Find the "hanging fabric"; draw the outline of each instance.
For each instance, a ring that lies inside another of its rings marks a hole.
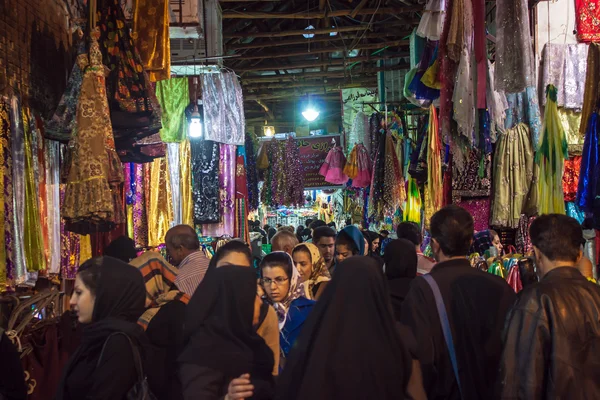
[[[430,109],[428,128],[428,141],[427,164],[428,169],[427,184],[427,195],[425,199],[426,203],[425,207],[434,213],[443,207],[443,185],[442,180],[441,139],[439,135],[438,120],[436,108],[432,105]]]
[[[384,206],[384,212],[386,216],[391,216],[398,210],[406,200],[405,185],[399,161],[395,150],[395,146],[393,141],[391,131],[386,133],[385,163],[384,186],[383,196]]]
[[[248,188],[248,210],[251,211],[257,210],[259,206],[258,172],[257,167],[257,162],[255,150],[256,148],[254,137],[251,133],[246,133],[245,143],[246,165],[246,172]]]
[[[146,71],[148,71],[150,80],[155,82],[169,79],[170,73],[170,57],[169,18],[169,2],[161,0],[145,0],[135,2],[134,16],[133,21],[133,35],[135,46],[139,50],[141,60]]]
[[[364,143],[366,137],[368,137],[369,127],[369,117],[361,111],[358,111],[354,119],[353,123],[346,141],[348,146],[348,150],[350,150],[350,147],[359,143]]]
[[[528,128],[525,124],[519,124],[514,128],[508,129],[498,139],[494,156],[494,163],[493,190],[494,196],[493,200],[490,225],[509,228],[517,228],[522,214],[532,215],[536,214],[537,195],[537,186],[534,162],[534,154]]]
[[[111,120],[117,149],[120,154],[133,151],[132,144],[136,141],[152,135],[158,133],[161,127],[161,110],[151,83],[137,48],[134,44],[131,32],[124,15],[120,2],[116,0],[98,0],[98,25],[101,29],[99,41],[104,63],[110,70],[106,80],[106,87],[111,113]]]
[[[6,144],[10,143],[10,112],[9,105],[4,97],[0,97],[0,142],[2,145],[0,149],[0,194],[2,197],[0,200],[0,292],[5,289],[12,279],[12,270],[9,270],[7,255],[7,245],[11,245],[7,241],[5,226],[7,226],[5,212],[6,208],[4,198],[4,194],[7,188],[6,174],[9,172],[4,169],[6,160],[5,159]]]
[[[547,101],[544,118],[544,122],[540,144],[536,153],[535,160],[540,169],[538,192],[538,196],[539,214],[545,214],[556,213],[565,214],[565,208],[562,181],[564,169],[564,162],[568,157],[568,149],[563,127],[560,120],[556,103],[557,97],[557,92],[556,87],[552,85],[548,85],[547,90]]]
[[[588,51],[587,66],[585,84],[585,89],[580,128],[579,130],[581,135],[586,135],[588,123],[593,112],[595,112],[598,104],[600,89],[600,44],[594,43],[590,43]]]
[[[70,142],[71,159],[66,168],[67,185],[61,211],[69,230],[83,234],[91,232],[109,231],[113,229],[115,224],[125,222],[122,205],[116,192],[117,186],[123,182],[122,165],[115,150],[110,116],[106,94],[104,72],[96,32],[91,37],[89,59],[89,66],[85,69],[77,111],[77,134]]]
[[[576,204],[584,211],[590,213],[594,212],[594,203],[600,187],[600,174],[598,170],[598,165],[600,165],[600,142],[598,132],[599,128],[597,111],[591,115],[587,128],[587,132],[584,144],[578,183],[578,188],[576,198]]]
[[[185,112],[186,108],[190,102],[189,97],[189,85],[187,76],[182,78],[173,78],[157,82],[156,87],[156,95],[162,110],[162,118],[161,116],[162,127],[160,131],[160,139],[165,143],[181,142],[187,138],[187,134],[185,120]]]
[[[232,145],[225,145],[221,144],[219,150],[220,154],[219,159],[219,170],[218,177],[219,179],[220,207],[222,214],[221,223],[207,224],[202,225],[202,233],[206,236],[218,237],[228,235],[233,237],[234,233],[235,219],[235,198],[236,150],[236,146]]]
[[[194,205],[192,193],[193,185],[191,171],[192,166],[191,161],[191,148],[189,140],[186,140],[180,144],[179,159],[180,190],[181,192],[181,204],[182,224],[193,226],[194,224],[193,217],[194,219]]]
[[[46,122],[44,134],[46,138],[63,142],[67,142],[71,140],[75,129],[75,125],[77,105],[83,77],[83,71],[87,63],[88,56],[86,49],[86,42],[83,38],[83,32],[78,28],[78,33],[81,37],[77,49],[77,57],[70,74],[65,91],[52,117]]]
[[[583,106],[585,89],[585,80],[587,72],[587,62],[589,45],[580,43],[578,44],[564,44],[548,43],[544,46],[541,70],[542,70],[542,88],[552,83],[557,89],[557,105],[568,109],[581,110]],[[545,97],[542,102],[545,104]]]
[[[61,276],[65,279],[75,279],[80,263],[80,242],[81,236],[77,234],[67,231],[65,222],[61,222],[61,249],[60,253],[61,257]],[[61,205],[63,201],[66,185],[62,184],[60,187]]]
[[[148,246],[152,247],[156,247],[163,243],[167,232],[171,227],[173,219],[172,187],[169,177],[169,167],[167,158],[157,158],[150,163],[144,164],[145,170],[145,180],[144,184],[146,207],[146,211],[148,226]]]
[[[220,222],[221,218],[219,183],[220,145],[214,141],[204,140],[190,140],[191,154],[192,182],[192,189],[194,205],[194,223],[199,224],[212,223],[216,223]]]
[[[286,193],[284,204],[288,206],[300,206],[304,205],[304,172],[300,156],[299,147],[295,139],[289,136],[286,142],[285,164],[286,168],[285,172],[287,175],[287,184],[284,188]]]
[[[445,9],[445,0],[428,0],[416,32],[420,36],[432,41],[436,41],[440,40],[443,26],[443,21]]]
[[[39,208],[40,195],[36,183],[34,167],[34,151],[32,143],[33,130],[35,123],[28,114],[23,110],[24,144],[25,162],[24,166],[25,190],[25,196],[23,242],[24,246],[23,250],[26,263],[27,271],[41,271],[47,269],[42,232],[42,223]]]
[[[345,184],[348,180],[348,176],[344,172],[346,161],[342,148],[339,146],[334,146],[329,152],[324,163],[319,170],[319,174],[325,177],[325,181],[332,184],[341,185]]]
[[[496,7],[496,56],[497,64],[495,70],[495,81],[497,90],[507,93],[521,93],[528,87],[535,85],[535,69],[532,41],[531,37],[528,4],[526,0],[498,0]]]
[[[242,90],[239,81],[233,72],[219,72],[221,73],[202,74],[202,96],[203,102],[204,124],[206,128],[206,139],[229,145],[243,145],[245,142],[245,122]]]
[[[422,223],[421,222],[421,211],[422,205],[421,196],[419,188],[417,181],[413,178],[408,178],[408,187],[407,200],[403,215],[403,221],[407,221],[414,222],[418,224]]]
[[[357,147],[359,145],[355,145],[352,149],[347,159],[347,161],[342,172],[350,179],[354,180],[358,173]]]
[[[600,18],[600,2],[597,0],[575,0],[576,25],[577,37],[580,42],[596,42],[600,41],[600,28],[599,24]]]
[[[508,94],[506,97],[508,104],[508,108],[506,111],[506,118],[504,127],[507,129],[515,128],[518,124],[523,123],[527,125],[529,129],[534,148],[535,150],[539,144],[542,121],[538,100],[537,92],[534,87],[528,87],[524,92],[515,94]]]
[[[248,208],[247,210],[248,198],[246,172],[244,157],[245,153],[245,147],[240,145],[237,149],[235,180],[235,221],[233,237],[239,238],[243,240],[247,243],[250,243],[250,239],[248,221]]]
[[[167,146],[167,156],[170,182],[171,186],[171,200],[173,207],[173,218],[172,225],[179,225],[182,223],[181,192],[180,167],[180,143],[169,143]]]
[[[564,198],[566,202],[570,202],[575,201],[576,198],[580,174],[582,157],[580,156],[574,156],[565,161],[564,173],[562,182],[563,186]]]
[[[149,229],[147,209],[146,206],[147,202],[145,186],[147,181],[145,178],[145,171],[147,168],[142,164],[133,164],[132,192],[133,200],[133,205],[132,209],[133,217],[133,238],[138,248],[144,248],[148,247],[148,227]]]
[[[439,49],[440,68],[439,79],[442,87],[440,91],[439,122],[443,143],[451,143],[451,123],[453,110],[453,106],[452,102],[458,58],[460,52],[455,50],[456,41],[459,37],[462,42],[463,34],[463,27],[457,25],[458,19],[462,25],[462,13],[456,16],[456,7],[462,4],[462,0],[446,0],[446,8],[447,12],[444,15],[444,21],[442,33],[440,40]],[[456,51],[456,59],[454,56]]]
[[[464,22],[463,41],[464,45],[460,51],[459,61],[454,88],[453,99],[454,113],[453,117],[457,124],[458,133],[466,138],[470,147],[475,147],[476,99],[476,80],[477,75],[475,58],[473,48],[474,21],[473,16],[473,10],[471,1],[464,0]]]
[[[490,135],[492,143],[496,142],[499,135],[503,130],[506,117],[506,110],[509,108],[505,93],[496,91],[496,88],[494,80],[494,65],[488,60],[486,95],[486,99],[490,122]]]
[[[13,243],[14,283],[16,285],[24,283],[27,279],[27,268],[24,250],[25,208],[25,178],[26,174],[25,169],[25,135],[22,110],[20,102],[15,96],[11,101],[11,139],[13,195],[9,200],[12,204],[14,220],[12,228]]]
[[[357,174],[355,178],[353,178],[352,187],[359,188],[365,188],[369,186],[371,181],[372,167],[371,160],[369,156],[368,151],[364,145],[360,144],[357,147]]]

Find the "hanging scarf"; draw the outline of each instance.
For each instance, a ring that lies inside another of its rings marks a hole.
[[[350,178],[350,179],[354,180],[358,174],[358,170],[357,149],[358,145],[355,145],[351,151],[348,158],[345,166],[342,172]]]
[[[591,116],[587,125],[587,131],[584,144],[579,177],[576,204],[583,210],[587,212],[593,212],[594,208],[594,201],[597,195],[599,179],[600,177],[596,167],[600,164],[600,154],[598,132],[598,114],[594,112]]]
[[[202,231],[205,236],[219,237],[225,235],[234,236],[235,214],[235,198],[236,150],[236,145],[220,144],[220,153],[219,172],[218,176],[219,180],[219,195],[220,209],[222,213],[222,218],[220,223],[203,225]]]
[[[146,310],[138,320],[138,324],[146,330],[150,321],[158,312],[162,306],[172,301],[180,301],[186,305],[190,299],[188,295],[178,290],[172,290],[178,272],[176,268],[171,265],[157,252],[149,251],[132,260],[129,264],[139,269],[144,279],[146,290]]]
[[[429,207],[434,213],[442,207],[443,203],[442,167],[441,162],[441,141],[439,136],[437,112],[433,104],[430,108],[428,136],[429,135],[427,158],[427,165],[428,169],[427,190],[426,202],[430,203],[425,207]]]
[[[408,193],[406,205],[404,209],[403,217],[403,221],[408,221],[417,223],[421,223],[421,208],[422,206],[421,195],[417,181],[411,177],[408,181]]]
[[[302,206],[304,203],[304,173],[299,152],[299,147],[295,139],[289,136],[286,143],[285,157],[286,161],[286,169],[285,171],[287,175],[285,190],[286,193],[284,205],[289,206]]]
[[[386,216],[390,216],[394,214],[396,210],[406,201],[406,195],[404,186],[404,182],[399,162],[393,141],[392,135],[389,131],[386,133],[385,144],[385,168],[383,194],[384,209]]]
[[[149,71],[149,76],[152,81],[158,81],[170,78],[170,59],[169,20],[169,7],[168,2],[158,0],[134,1],[134,24],[133,35],[135,46],[140,52],[140,57],[145,70]],[[187,88],[187,76],[185,79]],[[188,98],[186,95],[185,99],[187,102]]]
[[[236,165],[235,182],[235,223],[233,236],[242,239],[245,243],[250,243],[248,220],[248,205],[247,178],[245,164],[244,160],[245,150],[244,146],[238,146],[237,151]]]
[[[302,243],[294,247],[294,251],[297,249],[306,249],[310,253],[312,265],[312,271],[309,279],[303,282],[304,293],[304,297],[310,300],[314,300],[313,289],[316,285],[323,282],[327,282],[331,280],[331,276],[317,246],[311,243]]]
[[[547,90],[547,101],[541,140],[535,157],[535,161],[540,168],[540,175],[538,187],[538,196],[539,214],[545,214],[556,213],[565,214],[564,196],[562,183],[564,168],[564,162],[568,157],[568,148],[563,127],[560,120],[556,103],[557,99],[557,89],[552,85],[548,85]]]
[[[248,199],[248,207],[249,211],[257,210],[259,205],[258,173],[257,168],[257,162],[256,158],[254,137],[250,133],[246,133],[245,144],[246,164],[246,168]]]
[[[194,207],[194,221],[196,224],[207,223],[216,223],[220,221],[221,214],[219,204],[219,156],[220,152],[218,143],[207,140],[191,140],[190,142],[192,163],[192,176]]]

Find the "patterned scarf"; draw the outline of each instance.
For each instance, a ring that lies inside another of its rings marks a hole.
[[[186,294],[177,290],[171,290],[174,286],[175,279],[177,275],[177,270],[172,266],[157,252],[148,251],[129,263],[139,269],[144,279],[146,290],[146,311],[142,314],[138,320],[138,324],[146,330],[150,321],[158,312],[160,307],[172,301],[180,301],[187,305],[191,298]]]
[[[288,256],[290,265],[291,265],[292,275],[290,278],[290,286],[286,298],[281,302],[274,302],[273,305],[276,311],[278,317],[279,323],[279,329],[281,330],[285,324],[291,303],[298,298],[305,296],[304,284],[298,284],[299,274],[294,264],[291,256],[288,253],[282,252]]]
[[[309,243],[301,243],[295,247],[295,249],[302,248],[307,249],[311,256],[312,266],[312,271],[309,279],[303,282],[304,296],[310,300],[314,300],[313,291],[314,286],[320,283],[329,281],[331,280],[331,276],[326,266],[326,264],[319,251],[316,245]]]

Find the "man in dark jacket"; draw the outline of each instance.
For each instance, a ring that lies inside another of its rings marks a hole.
[[[412,330],[414,337],[420,338],[417,353],[422,365],[423,383],[429,400],[460,399],[464,400],[489,399],[493,393],[502,349],[501,334],[506,316],[516,297],[515,293],[502,278],[472,268],[467,258],[474,232],[472,217],[467,211],[457,206],[448,206],[435,213],[430,221],[431,247],[437,263],[431,271],[430,275],[438,286],[445,305],[454,345],[460,382],[456,379],[449,352],[445,341],[433,291],[424,277],[417,277],[413,282],[401,309],[401,323]]]
[[[504,399],[600,399],[600,288],[583,277],[575,267],[581,255],[580,247],[583,242],[582,229],[576,220],[565,215],[549,214],[537,218],[531,225],[530,231],[540,282],[523,290],[508,317],[505,335],[505,345],[500,368],[500,397]]]

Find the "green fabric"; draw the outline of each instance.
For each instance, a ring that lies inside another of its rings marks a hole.
[[[162,127],[160,135],[163,142],[172,143],[178,143],[184,141],[187,137],[184,111],[190,102],[188,84],[188,77],[183,78],[174,78],[157,82],[156,87],[156,94],[162,109]]]

